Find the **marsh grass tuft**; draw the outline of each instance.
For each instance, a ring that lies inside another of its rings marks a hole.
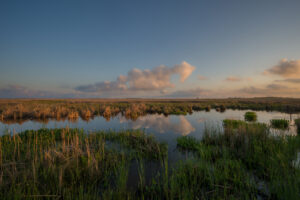
[[[234,120],[230,119],[226,119],[224,120],[223,121],[223,125],[226,129],[227,127],[232,128],[238,128],[238,127],[246,124],[246,122],[241,120]]]
[[[270,122],[272,127],[274,128],[281,129],[287,129],[289,126],[289,120],[283,119],[272,119]]]
[[[254,112],[246,112],[244,116],[246,122],[247,121],[252,122],[257,121],[257,114]]]

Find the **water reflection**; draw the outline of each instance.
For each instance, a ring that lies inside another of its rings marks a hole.
[[[204,132],[205,126],[211,124],[218,127],[222,126],[222,120],[227,119],[231,119],[244,120],[244,113],[250,110],[232,110],[228,109],[222,113],[215,110],[210,110],[210,112],[201,111],[192,113],[191,115],[173,115],[165,116],[161,114],[149,114],[132,119],[125,115],[119,114],[114,117],[106,118],[99,116],[84,119],[80,117],[69,118],[60,118],[60,120],[53,119],[41,120],[13,121],[5,121],[0,122],[0,135],[10,130],[10,132],[19,132],[30,129],[36,130],[42,128],[64,128],[67,126],[71,128],[79,128],[87,131],[106,130],[111,129],[115,130],[130,129],[145,129],[146,132],[153,134],[160,139],[164,141],[170,141],[181,135],[190,135],[194,137],[201,138]],[[291,115],[286,113],[260,111],[256,111],[258,118],[256,121],[269,124],[271,119],[286,119],[291,121],[290,128],[286,131],[276,130],[272,132],[276,134],[296,134],[296,127],[293,120],[300,117],[299,113]]]
[[[170,117],[167,117],[163,115],[153,114],[155,115],[149,115],[140,117],[134,121],[129,121],[129,126],[134,129],[146,129],[151,128],[160,133],[170,132],[170,131],[184,136],[189,134],[194,131],[195,131],[195,129],[191,124],[185,117],[186,116],[178,116],[179,120],[173,121],[171,121]],[[123,122],[127,122],[127,120],[122,117],[120,120],[121,124]]]

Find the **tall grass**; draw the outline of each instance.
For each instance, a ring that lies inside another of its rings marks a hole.
[[[13,135],[5,135],[0,138],[0,167],[1,171],[0,194],[1,199],[51,198],[72,199],[78,199],[79,196],[83,199],[92,199],[101,198],[102,195],[111,195],[112,198],[123,197],[123,195],[131,195],[126,189],[128,173],[128,167],[131,161],[134,160],[137,152],[145,158],[150,159],[155,159],[166,154],[167,148],[162,144],[156,142],[154,138],[146,135],[143,132],[137,131],[110,132],[109,134],[105,132],[101,132],[86,134],[83,131],[75,129],[43,129],[36,131],[26,131],[22,133]],[[114,148],[104,145],[110,141],[115,142],[124,148]],[[106,191],[113,191],[107,194]]]
[[[7,199],[257,199],[300,199],[300,169],[295,163],[300,147],[300,136],[271,136],[269,128],[265,124],[257,123],[245,123],[235,122],[226,124],[224,131],[212,128],[206,128],[203,138],[200,140],[190,136],[179,137],[176,144],[180,150],[191,152],[186,160],[181,160],[175,165],[169,166],[167,145],[156,141],[154,137],[141,131],[125,131],[92,132],[88,134],[79,129],[41,129],[37,131],[27,131],[17,134],[0,136],[0,199]],[[133,165],[137,166],[133,172],[137,177],[135,187],[129,187],[128,184],[131,180],[129,175]],[[150,178],[148,178],[149,163],[156,163],[159,167]]]

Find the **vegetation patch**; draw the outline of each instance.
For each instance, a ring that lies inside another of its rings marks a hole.
[[[252,122],[257,121],[257,114],[254,112],[246,112],[244,116],[246,122],[247,121]]]
[[[108,120],[116,115],[121,114],[126,117],[134,120],[141,116],[154,113],[168,115],[172,114],[177,115],[185,115],[197,111],[215,109],[216,111],[225,112],[226,109],[237,109],[244,110],[248,109],[255,110],[273,110],[282,111],[290,113],[300,111],[300,99],[280,98],[245,98],[240,99],[236,98],[231,98],[227,99],[186,99],[182,100],[174,99],[113,99],[106,100],[102,99],[72,99],[68,100],[56,99],[47,100],[43,99],[7,99],[0,100],[0,121],[7,123],[17,122],[21,123],[28,120],[46,121],[50,119],[63,120],[67,119],[75,122],[80,117],[84,120],[89,120],[96,116],[102,116]]]
[[[287,129],[289,126],[289,120],[283,119],[272,119],[270,122],[272,127],[274,128],[281,129]]]
[[[268,199],[299,199],[300,195],[300,169],[294,165],[294,160],[297,159],[297,153],[300,149],[300,137],[284,136],[275,137],[270,135],[268,128],[265,128],[260,124],[242,127],[234,131],[228,131],[218,134],[205,134],[202,140],[198,140],[186,137],[178,139],[178,146],[183,149],[194,152],[198,157],[192,163],[184,163],[176,173],[184,184],[184,188],[190,191],[188,198],[192,199],[200,198],[209,199],[254,199],[258,197]],[[187,145],[192,140],[192,148]]]
[[[245,121],[239,120],[226,119],[224,120],[223,121],[223,126],[226,128],[232,128],[234,129],[247,124]]]

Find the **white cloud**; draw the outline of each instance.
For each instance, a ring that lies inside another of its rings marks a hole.
[[[276,75],[281,76],[285,78],[300,78],[300,60],[292,60],[282,59],[278,64],[272,67],[264,72],[265,75]]]
[[[136,69],[136,68],[129,71],[127,76],[122,75],[118,77],[116,81],[106,81],[88,85],[84,85],[76,87],[75,90],[82,92],[93,93],[102,93],[106,92],[110,93],[117,92],[127,92],[131,93],[135,91],[159,91],[163,93],[165,92],[165,89],[174,87],[174,85],[171,81],[171,76],[178,74],[180,77],[180,81],[183,82],[188,78],[195,69],[195,67],[184,61],[181,63],[169,68],[163,65],[156,67],[151,70],[148,69],[144,70]]]

